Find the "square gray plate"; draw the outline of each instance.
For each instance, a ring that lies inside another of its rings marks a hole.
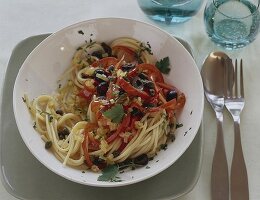
[[[55,174],[44,166],[30,153],[19,134],[14,118],[12,102],[12,95],[14,83],[19,69],[27,56],[40,42],[46,38],[49,34],[30,37],[24,40],[17,45],[13,51],[7,68],[4,85],[2,93],[0,145],[0,159],[1,169],[0,174],[3,184],[8,192],[12,195],[20,199],[31,200],[41,200],[45,199],[52,200],[91,199],[99,200],[104,199],[108,200],[125,199],[143,200],[164,199],[173,199],[181,196],[191,191],[197,182],[199,177],[202,163],[203,139],[203,131],[201,126],[192,144],[187,150],[173,165],[163,172],[147,180],[132,185],[114,188],[100,188],[81,185],[67,180]],[[188,44],[184,41],[180,40],[190,53],[191,51]]]

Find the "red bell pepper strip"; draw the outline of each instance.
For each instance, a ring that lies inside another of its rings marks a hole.
[[[98,60],[91,64],[92,67],[100,67],[104,69],[105,69],[112,65],[115,66],[119,61],[117,58],[113,57],[107,57],[103,58],[99,60]]]
[[[145,108],[140,105],[136,102],[133,102],[131,103],[129,108],[134,108],[134,107],[140,110],[141,112],[145,112]]]
[[[121,153],[127,145],[129,143],[122,142],[119,148],[118,149],[119,152]]]
[[[83,98],[88,101],[92,101],[91,100],[94,94],[94,91],[90,91],[86,88],[82,88],[84,89],[80,90],[78,94],[77,93],[78,96]]]
[[[96,129],[97,127],[97,125],[93,123],[87,123],[87,124],[84,129],[84,140],[82,144],[82,148],[84,152],[84,155],[86,163],[88,167],[92,167],[93,165],[93,164],[90,158],[89,153],[89,146],[88,148],[89,142],[89,136],[90,134],[88,133]]]
[[[93,166],[93,163],[90,158],[88,150],[88,136],[89,135],[85,134],[84,140],[82,144],[82,148],[84,152],[84,155],[87,166],[90,168]]]
[[[156,82],[156,83],[160,88],[168,90],[175,90],[177,93],[179,90],[177,88],[169,84],[160,82]]]
[[[121,132],[124,132],[129,125],[130,123],[131,118],[131,114],[129,112],[124,118],[122,122],[119,126],[116,132],[112,134],[112,135],[108,137],[106,141],[109,143],[113,142],[118,136]]]
[[[150,96],[145,92],[134,87],[128,82],[122,78],[120,77],[117,82],[118,85],[130,95],[133,96],[138,96],[142,98],[143,99],[148,99],[152,97]]]
[[[136,66],[135,68],[134,68],[130,71],[127,73],[127,77],[130,79],[136,77],[138,75],[139,71]]]
[[[176,107],[177,103],[176,99],[173,99],[157,107],[153,107],[148,109],[149,112],[157,112],[161,110],[162,109],[167,109],[174,110]]]
[[[113,54],[119,59],[124,58],[124,60],[128,63],[132,62],[137,61],[137,57],[136,52],[128,47],[120,45],[118,45],[113,47],[112,48]]]
[[[155,65],[151,64],[143,63],[138,65],[137,64],[137,68],[141,71],[143,71],[147,73],[147,74],[150,78],[152,80],[156,82],[160,82],[164,83],[164,79],[161,73],[158,68]]]
[[[178,93],[177,100],[177,102],[176,109],[180,109],[184,107],[186,101],[186,97],[185,97],[184,93]]]

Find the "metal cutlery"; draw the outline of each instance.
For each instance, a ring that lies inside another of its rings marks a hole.
[[[243,64],[241,59],[240,64],[240,77],[238,73],[237,59],[235,62],[235,66],[234,85],[228,84],[228,81],[232,79],[231,75],[229,70],[225,70],[225,102],[225,106],[231,115],[233,119],[234,123],[234,149],[232,162],[231,169],[231,174],[230,179],[231,185],[230,189],[231,195],[231,200],[249,200],[249,195],[248,182],[247,171],[245,162],[243,154],[241,142],[240,127],[240,115],[244,107],[245,103],[244,95],[243,72]],[[228,69],[226,62],[226,69]]]
[[[228,58],[228,56],[222,52],[212,52],[206,59],[202,67],[201,71],[203,82],[205,95],[208,101],[211,105],[215,113],[217,121],[217,137],[215,149],[213,159],[212,165],[211,180],[211,192],[212,200],[229,200],[229,184],[228,167],[225,149],[223,134],[223,120],[224,98],[224,81],[225,63],[222,61]]]

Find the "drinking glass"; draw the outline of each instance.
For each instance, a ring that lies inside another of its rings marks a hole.
[[[150,18],[156,21],[164,22],[167,24],[181,23],[186,21],[188,20],[198,12],[202,4],[203,0],[138,0],[138,3],[143,12]]]
[[[256,37],[259,30],[260,19],[259,10],[259,4],[260,0],[209,0],[205,8],[204,13],[204,20],[206,28],[207,33],[210,38],[214,42],[218,45],[230,50],[243,47],[252,42]]]

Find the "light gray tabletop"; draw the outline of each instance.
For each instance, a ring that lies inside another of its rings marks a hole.
[[[0,44],[1,48],[0,55],[0,87],[2,90],[5,72],[12,50],[18,42],[33,35],[55,32],[64,27],[77,22],[98,17],[122,17],[135,19],[155,24],[172,34],[188,41],[193,49],[194,56],[199,68],[209,52],[217,50],[225,51],[233,58],[244,58],[244,64],[245,85],[246,97],[246,105],[242,115],[241,121],[242,143],[248,171],[250,196],[251,200],[260,200],[260,169],[260,140],[259,125],[260,107],[258,102],[260,101],[259,79],[260,71],[260,36],[253,43],[242,49],[234,51],[226,51],[218,47],[210,41],[206,34],[203,21],[203,16],[204,4],[198,14],[189,21],[183,24],[171,26],[167,26],[162,24],[157,24],[150,20],[142,13],[137,4],[136,0],[106,0],[76,0],[57,1],[49,0],[37,0],[39,1],[27,0],[22,1],[16,0],[0,0]],[[214,119],[214,114],[208,103],[205,103],[204,121],[205,133],[205,147],[203,157],[203,164],[200,178],[194,189],[188,194],[178,199],[180,200],[206,200],[210,199],[210,179],[211,165],[216,136],[216,127]],[[230,167],[233,148],[233,127],[231,119],[225,111],[224,122],[224,132],[225,142],[228,160]],[[6,191],[0,182],[0,200],[11,200],[15,199]]]

